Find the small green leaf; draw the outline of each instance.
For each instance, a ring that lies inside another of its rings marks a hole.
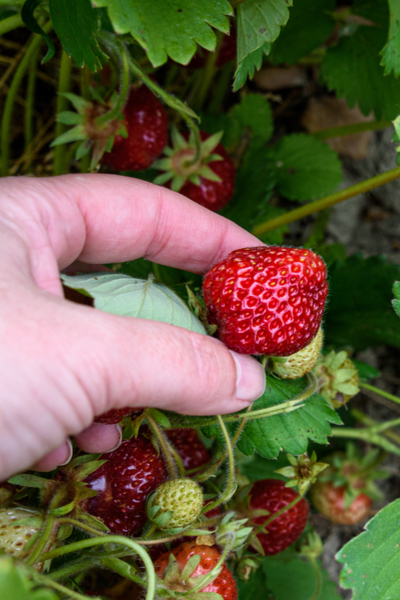
[[[48,513],[55,516],[61,516],[65,515],[69,513],[74,509],[75,505],[75,501],[72,501],[72,502],[59,508],[53,509]]]
[[[55,50],[54,45],[50,38],[43,30],[36,20],[34,16],[34,12],[37,7],[41,4],[42,0],[26,0],[22,8],[21,13],[21,17],[26,26],[33,32],[39,34],[46,42],[48,46],[48,51],[45,57],[43,58],[42,63],[43,64],[49,61],[54,56]]]
[[[337,154],[325,143],[305,134],[295,134],[284,136],[275,151],[275,160],[277,183],[277,189],[281,195],[292,200],[302,201],[315,199],[335,191],[343,179],[341,164]]]
[[[201,323],[179,297],[172,290],[161,284],[156,283],[153,277],[147,280],[135,279],[124,274],[112,273],[99,273],[72,277],[65,275],[61,276],[64,284],[74,289],[83,289],[94,298],[94,306],[99,309],[117,315],[147,319],[167,323],[200,333],[205,334],[205,329]]]
[[[14,485],[42,489],[46,488],[49,482],[49,480],[42,477],[33,475],[25,474],[22,474],[11,477],[8,482]]]
[[[83,125],[77,125],[59,136],[52,142],[51,147],[59,146],[63,144],[81,140],[86,140],[87,136]]]
[[[77,65],[82,68],[86,64],[91,71],[99,71],[102,67],[102,62],[109,58],[101,50],[96,39],[96,35],[99,31],[100,27],[100,11],[92,7],[90,0],[49,0],[49,6],[54,28],[68,56],[72,56]]]
[[[162,427],[167,429],[171,427],[170,422],[166,415],[164,413],[157,409],[153,408],[149,408],[148,410],[147,408],[146,414],[148,414]]]
[[[70,111],[65,111],[58,114],[57,113],[57,118],[56,120],[61,123],[68,125],[75,125],[82,124],[83,122],[82,117],[83,116],[78,113]]]
[[[396,500],[384,508],[364,526],[366,531],[350,541],[342,548],[336,557],[338,561],[344,564],[340,579],[341,586],[347,589],[352,588],[355,597],[360,600],[381,600],[400,597],[400,548],[399,544],[400,528],[400,500]]]
[[[265,142],[269,140],[273,132],[273,120],[272,111],[269,102],[259,94],[252,93],[244,96],[239,104],[236,104],[232,110],[232,116],[237,119],[243,128],[250,128],[253,134],[259,137]]]
[[[154,67],[164,64],[169,56],[179,64],[188,64],[196,50],[196,44],[210,51],[214,50],[216,45],[216,38],[213,27],[224,33],[229,33],[229,23],[226,16],[232,14],[232,8],[227,0],[203,0],[199,2],[195,0],[143,0],[139,3],[135,0],[91,0],[94,6],[107,8],[109,17],[115,32],[120,35],[130,33],[144,49]]]

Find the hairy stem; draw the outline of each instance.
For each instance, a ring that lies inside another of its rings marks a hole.
[[[300,208],[290,211],[278,217],[265,222],[258,225],[253,228],[252,232],[255,236],[259,236],[264,233],[312,214],[348,199],[376,188],[400,177],[400,166],[396,168],[366,180],[360,183],[343,190],[327,196],[323,198],[300,207]]]
[[[351,409],[351,415],[359,422],[370,427],[373,427],[379,424],[371,418],[360,411],[356,409]],[[400,435],[390,430],[385,429],[383,433],[386,437],[390,439],[395,443],[400,446]]]
[[[171,479],[176,479],[176,466],[168,445],[165,439],[163,434],[155,420],[146,412],[146,418],[153,433],[155,434],[163,452],[167,465],[168,471]]]
[[[400,448],[375,432],[368,428],[362,429],[356,429],[333,427],[330,434],[334,437],[353,439],[359,439],[378,446],[389,452],[393,453],[400,456]]]
[[[87,600],[87,596],[74,591],[66,587],[52,579],[47,576],[37,574],[34,576],[36,580],[43,584],[45,586],[50,587],[61,593],[63,596],[67,596],[75,600]],[[100,600],[100,597],[97,597],[97,600]],[[96,598],[93,599],[96,600]]]
[[[55,558],[69,553],[83,550],[92,546],[107,544],[119,544],[124,545],[140,556],[145,566],[147,573],[147,587],[146,600],[153,600],[155,593],[155,573],[153,563],[148,554],[137,542],[125,537],[117,535],[112,535],[108,536],[102,536],[73,543],[56,549],[46,553],[41,556],[41,560],[46,560]]]
[[[130,87],[130,69],[127,50],[124,44],[119,43],[121,62],[121,71],[120,90],[118,98],[115,104],[111,110],[97,118],[96,122],[98,125],[102,125],[113,119],[117,119],[121,112],[126,102]]]
[[[311,133],[313,137],[323,140],[338,137],[342,137],[362,132],[369,131],[379,130],[393,125],[391,122],[386,120],[376,121],[377,120],[367,122],[355,123],[344,126],[330,128]]]

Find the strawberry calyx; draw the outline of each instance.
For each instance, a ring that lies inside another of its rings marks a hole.
[[[310,484],[315,483],[319,474],[329,466],[328,464],[317,461],[316,453],[313,451],[310,458],[307,453],[305,453],[297,457],[295,457],[289,454],[287,456],[291,466],[285,467],[274,472],[290,479],[286,484],[286,487],[293,487],[298,486],[299,492],[302,497],[305,494]]]
[[[319,388],[319,392],[330,405],[334,408],[339,408],[344,405],[354,396],[360,391],[358,371],[354,364],[348,356],[346,351],[337,352],[332,351],[328,354],[321,354],[318,359],[313,371],[318,380]]]
[[[223,135],[222,131],[210,136],[205,139],[200,141],[200,146],[196,149],[196,140],[193,131],[186,137],[179,132],[176,127],[173,127],[171,132],[172,146],[168,147],[164,150],[166,157],[155,161],[153,167],[165,172],[155,179],[154,183],[162,185],[170,181],[170,186],[173,191],[179,192],[186,182],[189,181],[199,187],[201,183],[200,178],[207,179],[216,182],[220,182],[221,178],[208,166],[210,162],[223,160],[223,157],[213,152],[218,145]]]

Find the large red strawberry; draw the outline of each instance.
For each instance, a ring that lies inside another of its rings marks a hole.
[[[328,290],[325,265],[321,258],[310,250],[285,247],[261,246],[233,251],[224,259],[219,262],[206,274],[203,284],[203,292],[210,322],[217,325],[220,339],[231,349],[244,354],[279,356],[290,356],[308,345],[316,335],[320,326]]]
[[[274,555],[280,553],[299,538],[307,523],[309,512],[309,505],[305,499],[301,498],[297,503],[270,522],[266,527],[266,531],[258,533],[257,537],[263,549],[265,555]],[[255,482],[252,487],[250,493],[249,509],[260,509],[268,511],[269,515],[257,517],[254,521],[254,525],[261,525],[271,518],[271,516],[283,509],[293,502],[299,495],[294,489],[285,487],[285,482],[277,479],[266,479]]]
[[[154,564],[156,573],[160,578],[164,578],[164,583],[166,587],[176,591],[187,592],[199,582],[193,579],[207,575],[217,564],[221,557],[216,548],[204,545],[198,545],[194,542],[186,542],[169,552],[168,552],[157,558]],[[236,600],[238,595],[236,583],[231,573],[224,563],[220,572],[210,583],[208,583],[199,591],[204,592],[211,592],[215,594],[220,594],[224,600]],[[182,573],[190,558],[196,555],[200,556],[200,561],[197,567],[183,579]],[[170,563],[170,553],[176,558],[176,564]],[[184,596],[190,598],[190,594]]]
[[[233,162],[220,142],[222,133],[211,136],[207,133],[200,131],[201,149],[199,158],[194,164],[195,150],[194,135],[181,134],[174,130],[172,136],[173,147],[165,151],[167,158],[158,160],[153,166],[166,172],[154,180],[155,183],[164,184],[210,210],[217,211],[223,208],[232,198],[235,186],[236,174]]]
[[[141,529],[147,519],[145,505],[147,496],[165,481],[167,475],[164,461],[150,441],[140,436],[123,442],[117,450],[102,456],[107,462],[94,471],[84,480],[92,490],[97,491],[97,495],[86,500],[84,508],[92,515],[102,520],[113,533],[131,535]]]
[[[168,120],[166,112],[163,106],[150,90],[144,85],[137,88],[133,87],[129,95],[128,100],[123,111],[124,123],[129,137],[116,136],[111,151],[104,153],[101,163],[107,165],[118,171],[127,170],[141,170],[149,167],[160,154],[166,146],[168,137]]]
[[[173,429],[165,431],[166,435],[177,451],[182,461],[185,470],[189,470],[197,468],[209,462],[211,457],[207,449],[199,437],[195,429],[187,428],[181,428],[179,429]]]

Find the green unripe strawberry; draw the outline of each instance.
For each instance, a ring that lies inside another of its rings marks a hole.
[[[197,520],[201,513],[204,502],[203,494],[199,485],[194,481],[188,478],[178,478],[161,484],[154,494],[150,498],[148,506],[148,512],[149,516],[161,529],[165,529],[185,527]]]
[[[317,334],[310,344],[301,350],[287,357],[272,358],[273,364],[273,372],[283,379],[292,379],[299,378],[311,371],[318,361],[323,343],[323,335],[322,328],[320,327]]]

